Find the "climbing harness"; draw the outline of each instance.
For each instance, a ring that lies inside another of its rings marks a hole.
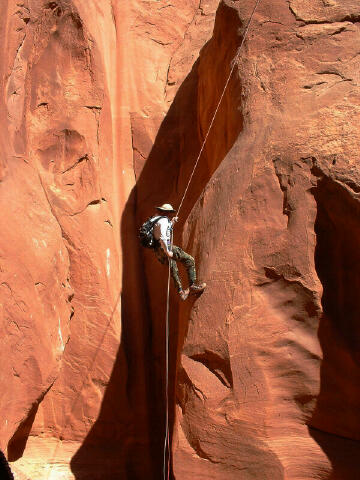
[[[168,390],[169,384],[169,307],[170,263],[170,259],[169,262],[167,292],[166,315],[165,327],[166,347],[166,374],[165,385],[166,391],[165,395],[166,399],[166,418],[164,450],[164,455],[163,474],[164,480],[169,480],[170,476],[170,453],[169,430],[169,409],[168,400],[169,394]],[[214,121],[236,65],[242,47],[246,38],[255,12],[261,0],[256,0],[255,4],[244,32],[244,34],[237,53],[234,59],[232,67],[226,81],[221,95],[211,120],[193,168],[177,211],[176,215],[178,217],[196,169],[210,132],[212,128]],[[167,462],[166,459],[166,453],[168,453],[167,458]]]

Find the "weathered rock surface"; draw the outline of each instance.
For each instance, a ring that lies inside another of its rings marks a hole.
[[[200,277],[208,283],[206,293],[183,304],[171,292],[170,391],[173,478],[177,480],[204,479],[321,479],[352,480],[358,476],[359,436],[359,253],[359,158],[360,8],[356,0],[300,1],[261,0],[239,57],[237,52],[254,3],[243,0],[158,1],[6,0],[0,4],[1,65],[0,200],[1,205],[0,292],[2,339],[0,446],[11,460],[17,478],[45,479],[156,479],[161,476],[164,427],[164,328],[166,269],[157,263],[150,251],[139,251],[135,230],[156,204],[168,201],[178,205],[234,60],[236,65],[184,204],[175,240],[196,258]]]
[[[197,258],[200,276],[208,282],[207,291],[192,305],[182,305],[178,314],[178,328],[173,326],[172,351],[177,347],[174,411],[173,466],[175,479],[205,478],[264,479],[355,478],[358,471],[358,349],[356,320],[359,310],[354,287],[358,282],[356,251],[359,183],[358,160],[359,128],[356,119],[359,109],[358,5],[354,2],[332,2],[331,6],[281,1],[260,3],[238,63],[238,68],[220,110],[187,200],[186,210],[191,212],[184,227],[183,246]],[[186,162],[195,159],[231,63],[227,55],[234,54],[252,7],[244,2],[224,2],[218,10],[213,39],[202,50],[195,72],[188,76],[187,90],[179,90],[160,132],[178,140],[168,147],[162,138],[156,142],[138,185],[140,216],[144,216],[147,202],[154,203],[156,199],[146,188],[155,165],[161,164],[167,175],[160,182],[162,192],[176,203],[182,193],[190,168]],[[153,319],[162,318],[158,309],[161,299],[157,283],[151,289]],[[156,265],[151,265],[148,277],[153,278]],[[194,143],[194,124],[198,135]]]
[[[358,326],[359,305],[355,293],[358,282],[357,225],[358,212],[360,131],[356,119],[360,107],[358,42],[359,38],[359,6],[354,2],[331,2],[331,8],[304,2],[290,2],[290,11],[284,2],[263,2],[259,7],[244,51],[239,62],[239,82],[242,86],[242,98],[234,107],[243,113],[243,129],[196,203],[187,222],[184,243],[197,255],[201,274],[209,283],[209,288],[189,313],[180,311],[180,320],[186,333],[180,344],[177,384],[176,439],[174,443],[174,469],[176,478],[202,478],[290,478],[295,479],[324,478],[349,479],[357,477],[359,441],[357,412],[359,401]],[[240,20],[245,20],[245,12],[240,8]]]

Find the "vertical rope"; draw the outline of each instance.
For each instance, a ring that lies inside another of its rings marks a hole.
[[[168,387],[169,383],[168,379],[169,375],[169,302],[170,278],[170,258],[169,260],[167,292],[166,317],[166,324],[165,328],[166,332],[166,407],[166,423],[164,449],[164,464],[163,466],[164,480],[169,480],[170,470],[170,454],[169,431],[169,416],[168,393]],[[242,47],[247,36],[250,25],[257,7],[261,0],[256,0],[255,4],[248,22],[240,45],[224,87],[213,115],[208,128],[195,163],[191,173],[179,206],[177,212],[178,217],[199,161],[215,119],[220,106],[234,70]],[[168,460],[166,463],[166,451],[168,451]],[[171,235],[171,248],[173,239],[172,234]]]
[[[165,390],[165,399],[166,403],[165,407],[166,411],[165,428],[164,456],[163,461],[163,474],[164,480],[169,480],[170,470],[170,454],[169,431],[169,393],[168,395],[169,387],[169,307],[170,285],[171,259],[168,259],[168,272],[167,291],[166,314],[165,328],[166,354],[166,367]],[[172,251],[173,240],[172,231],[171,232],[171,238],[170,247]],[[166,462],[166,452],[168,452],[168,459]]]
[[[250,25],[252,21],[253,16],[258,5],[261,0],[257,0],[255,4],[252,12],[248,22],[240,45],[237,53],[233,61],[232,67],[228,76],[223,90],[217,105],[204,139],[201,148],[190,176],[179,206],[177,212],[178,217],[189,187],[196,169],[207,140],[210,132],[215,120],[218,111],[233,72],[237,63],[238,58],[240,54],[241,49],[247,36]]]

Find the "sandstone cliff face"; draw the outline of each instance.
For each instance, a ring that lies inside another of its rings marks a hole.
[[[6,451],[18,478],[135,479],[161,477],[164,425],[164,328],[166,269],[156,262],[151,252],[138,250],[136,228],[158,203],[168,201],[178,204],[235,56],[254,2],[228,0],[153,2],[7,0],[1,4],[1,118],[0,201],[2,205],[0,256],[2,344],[0,447]],[[301,1],[261,0],[187,196],[175,240],[196,257],[200,277],[209,284],[205,294],[182,305],[171,292],[170,393],[173,479],[356,479],[359,442],[358,254],[359,176],[359,5],[355,0]]]
[[[242,130],[193,208],[185,227],[184,243],[198,258],[201,276],[209,281],[209,288],[189,312],[180,310],[180,321],[185,332],[184,339],[180,337],[176,389],[176,433],[174,443],[174,470],[176,478],[190,478],[192,471],[199,478],[349,478],[356,478],[359,444],[357,407],[359,399],[358,382],[358,345],[356,320],[359,310],[354,287],[358,282],[356,249],[359,181],[357,148],[360,132],[355,119],[359,111],[359,56],[355,46],[359,40],[359,6],[352,2],[311,3],[290,1],[288,6],[282,2],[265,2],[260,6],[239,64],[239,82],[242,86],[241,101],[232,107],[239,108],[244,119]],[[240,8],[240,20],[246,20],[245,12]],[[218,153],[208,148],[207,156]],[[218,116],[227,131],[226,120]]]
[[[1,189],[3,241],[1,245],[2,277],[3,328],[8,334],[3,337],[2,402],[2,446],[7,448],[9,460],[15,461],[22,456],[30,432],[28,447],[36,451],[42,462],[39,472],[27,471],[30,478],[38,478],[49,473],[45,460],[56,461],[59,440],[81,441],[98,415],[100,405],[119,345],[120,318],[119,313],[120,266],[118,230],[113,228],[119,217],[118,201],[120,196],[114,186],[120,180],[113,180],[112,117],[109,88],[105,81],[105,60],[100,49],[92,44],[79,12],[72,2],[10,2],[2,2],[2,31],[4,47],[2,57],[3,171]]]

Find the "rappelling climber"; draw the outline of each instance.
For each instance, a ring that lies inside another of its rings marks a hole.
[[[186,300],[190,292],[195,293],[202,293],[206,287],[206,283],[196,284],[196,271],[194,258],[185,252],[179,246],[171,245],[173,226],[177,221],[179,217],[168,218],[177,211],[168,203],[156,208],[159,213],[154,216],[149,218],[140,229],[140,239],[143,246],[153,248],[157,259],[163,264],[167,264],[170,260],[170,270],[175,285],[182,300]],[[189,288],[183,290],[177,265],[178,260],[185,266],[187,272],[189,283]]]

